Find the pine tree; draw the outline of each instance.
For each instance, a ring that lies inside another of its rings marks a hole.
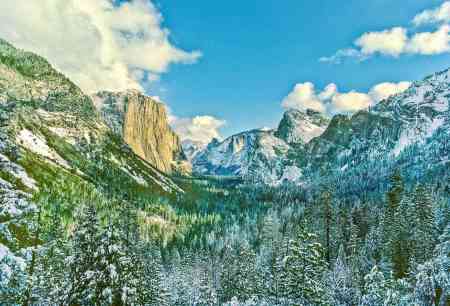
[[[96,210],[93,204],[88,204],[81,213],[79,217],[79,222],[73,235],[71,255],[68,260],[69,268],[68,289],[67,294],[64,298],[66,304],[74,305],[79,304],[89,304],[94,302],[97,278],[98,273],[94,255],[97,251],[99,246],[99,240],[100,226]]]
[[[198,295],[195,300],[195,305],[208,306],[212,306],[217,305],[218,301],[217,295],[212,283],[212,280],[210,275],[208,269],[204,268],[199,271],[200,273],[196,275],[198,279]]]
[[[285,297],[297,303],[311,305],[327,305],[325,285],[323,282],[324,273],[326,269],[327,265],[324,255],[323,247],[317,241],[317,236],[308,232],[302,227],[299,231],[296,239],[289,242],[289,253],[284,260],[284,267],[286,275],[286,286]]]
[[[383,220],[384,230],[384,242],[386,246],[388,255],[392,253],[392,245],[395,238],[396,227],[397,225],[396,214],[398,210],[403,196],[404,188],[404,183],[399,171],[398,170],[390,177],[391,187],[387,195],[387,205],[384,216]]]
[[[134,269],[132,260],[128,255],[117,231],[112,225],[105,229],[100,237],[100,244],[94,255],[96,272],[95,300],[103,300],[112,305],[127,305],[132,303],[136,298],[136,293],[138,284],[137,280],[134,276]]]
[[[358,284],[354,282],[354,277],[351,268],[348,266],[343,245],[339,249],[338,256],[334,264],[333,269],[329,274],[328,278],[330,291],[331,300],[333,305],[340,306],[350,306],[358,304],[360,294],[358,288]]]
[[[404,187],[403,180],[399,172],[397,170],[391,177],[391,188],[387,194],[387,204],[383,221],[384,229],[384,254],[389,259],[393,266],[394,274],[397,279],[406,276],[408,268],[409,259],[404,252],[405,251],[403,247],[404,243],[404,237],[401,236],[402,231],[401,220],[399,220],[399,216],[402,212],[400,210],[400,205],[403,197]]]
[[[364,283],[365,281],[364,290],[364,295],[362,296],[360,306],[378,306],[383,305],[387,294],[388,286],[383,274],[378,268],[377,266],[374,266],[369,274],[364,277]]]
[[[36,279],[34,293],[38,300],[38,304],[63,304],[64,298],[67,294],[66,290],[69,286],[67,282],[69,275],[69,271],[66,264],[67,263],[66,259],[69,253],[68,244],[65,240],[62,227],[58,226],[59,229],[55,229],[53,232],[53,239],[41,248],[37,265],[36,274]]]
[[[325,257],[328,263],[330,264],[331,260],[331,235],[332,215],[332,211],[331,204],[332,198],[331,194],[329,190],[325,190],[322,194],[321,201],[323,209],[323,218],[325,238]]]
[[[422,185],[418,185],[414,191],[413,202],[415,215],[414,224],[415,222],[414,235],[414,240],[416,243],[415,252],[415,259],[418,263],[422,263],[430,258],[433,249],[435,244],[435,239],[436,235],[431,196],[426,188]]]
[[[247,244],[243,244],[240,248],[237,260],[236,268],[234,277],[235,281],[236,296],[238,297],[239,301],[245,301],[258,294],[260,286],[260,280],[257,273],[256,268],[256,254]]]

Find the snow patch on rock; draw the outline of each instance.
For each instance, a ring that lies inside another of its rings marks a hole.
[[[47,145],[45,138],[40,136],[34,135],[31,131],[27,129],[23,129],[17,134],[16,138],[16,142],[26,149],[30,150],[32,152],[42,156],[64,167],[69,169],[71,168],[67,161],[63,159],[60,155]]]

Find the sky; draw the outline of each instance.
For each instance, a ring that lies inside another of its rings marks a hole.
[[[450,1],[422,0],[349,0],[344,2],[333,0],[310,1],[288,0],[229,1],[131,0],[45,0],[39,1],[17,0],[0,2],[0,36],[18,46],[41,54],[89,94],[99,90],[123,90],[137,88],[152,96],[156,96],[168,106],[171,123],[176,131],[184,138],[207,142],[213,137],[222,138],[244,130],[267,127],[275,128],[285,110],[291,108],[302,109],[311,108],[330,116],[339,113],[351,113],[377,103],[382,99],[406,89],[412,81],[421,79],[430,74],[450,67]]]

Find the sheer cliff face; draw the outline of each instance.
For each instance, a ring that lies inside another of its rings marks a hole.
[[[143,95],[136,91],[130,91],[123,93],[100,92],[94,98],[94,103],[110,127],[116,134],[120,135],[136,154],[148,162],[161,171],[166,173],[170,173],[174,171],[188,171],[187,162],[182,149],[180,139],[172,130],[168,123],[166,109],[164,105],[147,96]]]

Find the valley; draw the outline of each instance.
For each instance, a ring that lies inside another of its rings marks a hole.
[[[412,84],[407,90],[389,97],[366,109],[329,116],[310,109],[286,111],[276,129],[256,129],[239,133],[222,140],[214,139],[207,145],[181,139],[170,126],[166,105],[136,90],[87,94],[43,58],[0,39],[0,305],[350,305],[450,305],[450,70],[438,72]]]

